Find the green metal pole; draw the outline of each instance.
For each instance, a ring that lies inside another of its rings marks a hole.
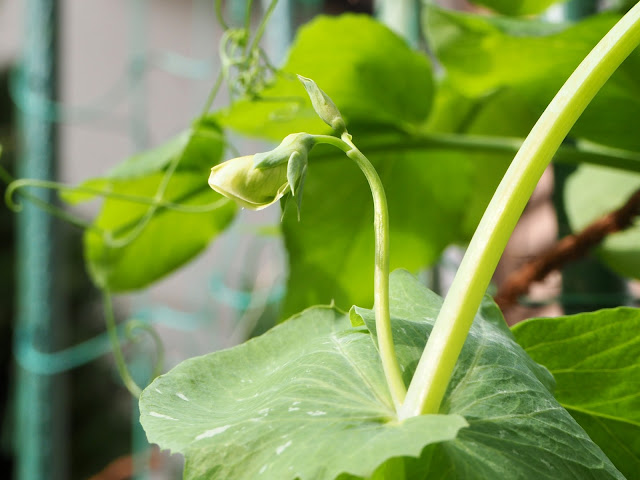
[[[246,16],[246,12],[249,0],[231,0],[231,1],[228,7],[229,11],[230,26],[237,27],[241,26],[245,24]]]
[[[374,4],[377,18],[408,41],[410,45],[415,46],[418,44],[420,35],[420,25],[419,4],[419,0],[376,0]]]
[[[279,0],[275,8],[265,31],[265,39],[266,49],[272,62],[276,65],[281,65],[285,57],[293,36],[292,13],[291,6],[292,0]],[[273,0],[261,0],[263,12],[267,10]]]
[[[597,13],[599,1],[595,0],[570,0],[562,5],[565,18],[569,20],[576,20]]]
[[[55,162],[57,146],[56,126],[47,119],[47,101],[56,98],[57,32],[57,0],[28,0],[23,4],[26,22],[22,63],[24,89],[27,93],[25,109],[19,116],[21,153],[18,164],[18,175],[22,177],[52,180],[55,176]],[[23,212],[17,216],[17,307],[16,342],[25,342],[37,349],[46,352],[53,350],[59,328],[56,324],[56,281],[55,222],[49,214],[25,201]],[[16,461],[15,478],[22,480],[60,479],[68,477],[66,469],[64,410],[60,408],[63,392],[60,375],[44,375],[19,365],[16,374],[16,424],[15,433]],[[33,193],[45,201],[51,201],[51,197],[44,189]]]

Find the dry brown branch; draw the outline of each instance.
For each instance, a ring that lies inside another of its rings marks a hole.
[[[526,263],[510,274],[500,287],[494,299],[503,312],[514,306],[517,302],[519,297],[527,293],[532,283],[541,281],[552,271],[561,269],[565,264],[583,257],[592,249],[600,244],[607,236],[628,228],[633,225],[634,217],[640,214],[640,188],[630,197],[624,205],[616,210],[605,215],[592,223],[579,233],[564,237],[547,251],[536,258]]]

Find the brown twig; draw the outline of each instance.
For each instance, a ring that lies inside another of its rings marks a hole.
[[[624,230],[633,225],[634,217],[640,214],[640,188],[632,195],[622,207],[599,218],[577,234],[567,236],[558,241],[551,249],[534,259],[526,263],[508,276],[499,289],[494,299],[503,312],[516,304],[520,296],[527,293],[532,283],[543,280],[552,271],[561,269],[567,263],[583,257],[593,248],[600,244],[609,235]]]

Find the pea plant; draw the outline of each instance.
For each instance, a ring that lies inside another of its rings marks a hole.
[[[17,208],[14,193],[29,199],[27,187],[58,188],[69,204],[105,196],[102,212],[86,228],[84,242],[88,271],[105,296],[110,331],[114,331],[110,294],[145,287],[194,257],[231,223],[239,207],[258,210],[280,202],[290,273],[283,313],[288,319],[261,336],[230,349],[187,360],[142,389],[132,380],[115,337],[113,350],[125,383],[140,400],[141,421],[150,441],[185,456],[184,479],[341,479],[634,478],[640,470],[640,311],[629,306],[563,317],[530,319],[509,330],[500,310],[486,291],[508,239],[545,168],[553,161],[580,164],[567,189],[570,220],[576,229],[621,203],[640,186],[640,143],[636,120],[640,106],[640,4],[627,5],[574,24],[550,24],[532,16],[553,1],[477,1],[503,14],[478,16],[427,6],[424,31],[444,72],[434,75],[429,59],[382,25],[366,16],[318,17],[301,29],[282,70],[266,64],[258,45],[264,21],[252,39],[247,29],[227,30],[221,50],[236,99],[227,109],[201,115],[186,132],[156,149],[131,158],[107,175],[72,188],[33,180],[15,180],[7,190],[7,202]],[[409,273],[434,262],[446,245],[465,242],[469,248],[444,300]],[[624,276],[640,278],[640,231],[635,227],[606,239],[597,254]],[[273,150],[223,161],[226,129],[281,142]],[[67,212],[44,206],[74,222]]]

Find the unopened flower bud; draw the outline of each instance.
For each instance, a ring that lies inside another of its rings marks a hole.
[[[254,155],[231,159],[212,168],[209,180],[210,187],[217,192],[235,201],[243,207],[255,210],[260,210],[276,202],[289,191],[289,184],[287,180],[287,165],[283,164],[275,167],[259,169],[254,167]]]
[[[212,189],[225,196],[234,200],[242,206],[250,209],[259,210],[273,204],[289,192],[297,198],[298,214],[307,166],[309,152],[315,143],[314,137],[305,133],[287,135],[278,147],[268,152],[233,159],[212,168],[209,183]]]
[[[314,81],[308,78],[298,75],[298,77],[303,84],[311,100],[313,108],[323,121],[335,130],[335,133],[339,136],[346,131],[346,125],[337,107],[328,95],[321,89],[317,85]]]

